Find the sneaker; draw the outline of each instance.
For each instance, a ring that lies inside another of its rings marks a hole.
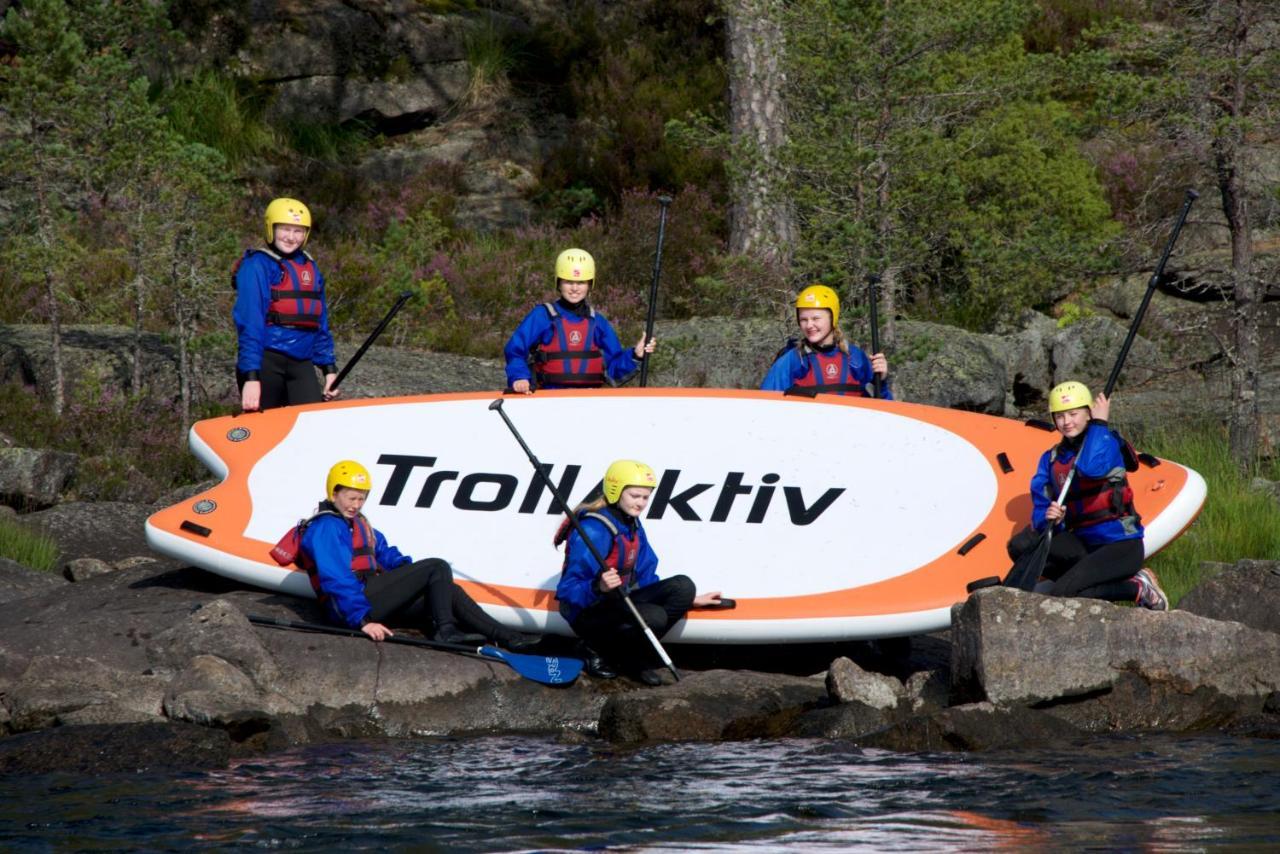
[[[637,674],[638,681],[647,686],[653,687],[657,687],[664,684],[663,676],[661,671],[657,669],[642,669]]]
[[[507,631],[495,640],[511,652],[520,652],[528,650],[538,645],[542,640],[542,636],[538,634],[531,634],[514,631]]]
[[[1169,611],[1168,598],[1162,589],[1154,572],[1147,568],[1142,568],[1133,578],[1138,583],[1139,591],[1135,604],[1140,607],[1156,611]]]

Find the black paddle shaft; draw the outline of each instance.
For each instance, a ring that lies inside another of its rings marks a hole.
[[[1161,257],[1150,279],[1143,298],[1131,324],[1119,355],[1105,386],[1104,395],[1109,398],[1118,380],[1119,375],[1156,288],[1163,275],[1165,267],[1192,205],[1198,197],[1198,193],[1193,189],[1187,189],[1184,202]]]
[[[656,247],[652,277],[650,286],[644,337],[645,347],[652,338],[656,317],[657,294],[661,271],[661,261],[664,242],[666,221],[668,209],[672,201],[671,197],[665,196],[659,196],[660,212]],[[649,361],[647,353],[641,362],[640,377],[640,387],[646,387]]]
[[[358,349],[352,357],[341,370],[329,390],[336,389],[350,371],[360,360],[367,350],[382,333],[406,302],[414,296],[413,291],[404,291],[399,296],[396,302]]]
[[[566,516],[591,553],[602,573],[608,568],[605,557],[587,536],[575,514],[550,477],[548,470],[544,468],[503,409],[504,400],[500,398],[489,404],[489,409],[498,413],[529,459],[536,473]],[[673,675],[676,681],[680,681],[681,675],[665,650],[625,591],[619,591],[626,606],[664,664]]]
[[[872,357],[879,352],[878,299],[877,286],[880,281],[880,276],[876,274],[867,274],[869,319]],[[873,370],[873,384],[875,397],[878,399],[882,398],[882,380]]]

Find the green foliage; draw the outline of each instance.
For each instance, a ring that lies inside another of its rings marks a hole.
[[[376,134],[369,125],[359,120],[351,120],[337,124],[292,118],[286,121],[281,120],[274,123],[273,127],[284,139],[291,150],[305,157],[323,161],[332,162],[354,157],[371,146]]]
[[[1232,563],[1243,558],[1273,559],[1280,554],[1280,504],[1272,497],[1250,489],[1251,478],[1259,475],[1280,481],[1280,462],[1273,461],[1268,469],[1258,469],[1242,474],[1232,456],[1224,428],[1217,424],[1188,424],[1152,432],[1139,438],[1142,450],[1186,465],[1203,475],[1208,487],[1208,496],[1201,514],[1189,529],[1150,561],[1174,603],[1203,578],[1202,562]]]
[[[10,518],[0,516],[0,556],[39,571],[48,572],[53,570],[59,553],[56,542],[50,537],[40,532],[33,530]]]
[[[169,120],[176,132],[189,141],[202,143],[221,152],[230,166],[239,167],[253,159],[267,155],[282,146],[282,136],[263,119],[264,99],[261,93],[247,88],[244,84],[211,69],[195,72],[192,78],[177,82],[161,96]]]
[[[1092,299],[1086,295],[1075,299],[1070,299],[1060,304],[1057,325],[1059,329],[1071,326],[1095,314]]]

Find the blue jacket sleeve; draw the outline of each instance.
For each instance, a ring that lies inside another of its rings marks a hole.
[[[541,305],[537,305],[529,312],[510,337],[504,348],[504,358],[506,362],[506,374],[508,386],[519,380],[528,380],[532,378],[528,360],[529,354],[536,345],[550,343],[551,320],[546,309]]]
[[[331,609],[340,622],[350,628],[358,628],[371,609],[361,583],[351,569],[352,554],[351,541],[353,536],[344,521],[336,517],[322,515],[311,522],[304,531],[301,546],[315,564],[321,590],[328,596]]]
[[[1091,421],[1087,425],[1080,451],[1080,457],[1077,467],[1080,474],[1090,478],[1104,478],[1117,468],[1124,470],[1124,460],[1119,442],[1105,422]]]
[[[768,371],[761,385],[761,390],[785,391],[793,386],[795,381],[804,374],[804,364],[796,347],[791,347],[778,357]]]
[[[638,368],[633,349],[623,347],[609,321],[601,314],[597,312],[595,320],[595,346],[602,352],[606,375],[616,382],[635,372]]]
[[[572,530],[564,547],[568,550],[568,559],[557,587],[556,596],[558,600],[569,605],[573,616],[598,601],[601,595],[594,585],[600,569],[592,553],[583,542],[579,532]],[[611,546],[611,534],[603,524],[589,518],[581,520],[582,529],[601,555],[607,555]]]
[[[411,557],[400,552],[397,547],[390,545],[383,534],[375,528],[375,559],[379,567],[384,570],[390,570],[413,562]]]
[[[866,353],[858,347],[850,345],[849,356],[852,374],[870,395],[873,391],[874,374],[871,368],[870,360]],[[882,400],[893,400],[889,377],[885,377],[881,386]]]
[[[233,310],[233,318],[238,338],[237,370],[244,372],[261,370],[266,334],[266,317],[270,288],[279,276],[279,266],[261,253],[254,252],[243,259],[236,273],[236,298]]]
[[[321,294],[321,301],[322,311],[319,326],[313,339],[313,347],[311,357],[312,364],[322,367],[336,364],[336,358],[334,342],[330,329],[327,302],[326,284],[323,276],[317,268],[316,274],[317,280],[317,286]]]

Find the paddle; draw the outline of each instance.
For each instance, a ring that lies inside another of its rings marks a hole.
[[[879,343],[877,285],[880,280],[880,276],[876,274],[867,274],[870,331],[872,356],[879,352]],[[882,398],[882,381],[879,375],[873,372],[874,397],[878,399]]]
[[[1184,203],[1159,261],[1150,279],[1145,293],[1135,314],[1120,352],[1107,381],[1103,395],[1109,399],[1117,382],[1123,366],[1154,292],[1163,275],[1166,264],[1193,203],[1199,196],[1194,189],[1187,189]],[[1042,572],[1049,554],[1054,526],[1048,525],[1036,547],[1023,554],[1014,564],[1004,581],[1004,585],[1025,590],[1033,589]],[[1079,458],[1077,453],[1056,502],[1062,504],[1073,479]]]
[[[391,635],[382,642],[422,647],[452,652],[506,664],[526,679],[549,685],[566,685],[572,683],[582,670],[583,663],[580,659],[554,656],[539,656],[513,653],[490,646],[473,647],[466,645],[440,642],[399,635]],[[362,631],[349,628],[254,615],[246,615],[250,623],[266,627],[369,639]]]
[[[663,248],[666,222],[668,208],[672,201],[671,197],[665,196],[659,196],[660,214],[653,271],[650,288],[644,337],[646,347],[653,335],[656,313],[657,294],[661,270],[661,260]],[[649,361],[647,353],[641,363],[640,376],[640,387],[646,387]]]
[[[344,378],[359,361],[368,349],[380,335],[406,302],[414,296],[413,291],[404,291],[399,296],[396,302],[339,373],[330,388],[331,391],[337,388]]]
[[[603,573],[607,569],[605,558],[582,530],[581,524],[549,476],[549,468],[544,468],[527,444],[509,417],[503,410],[503,399],[499,398],[490,404],[489,409],[499,414],[528,457],[538,475],[591,553]],[[669,656],[636,607],[627,593],[619,588],[618,590],[624,603],[630,611],[637,625],[642,631],[663,663],[672,674],[676,681],[680,681],[681,676]]]

